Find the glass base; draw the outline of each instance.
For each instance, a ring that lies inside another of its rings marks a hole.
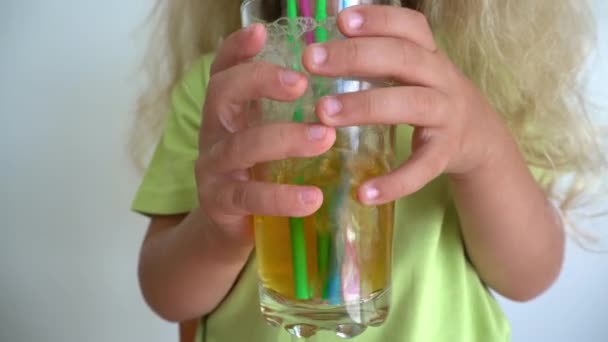
[[[347,339],[357,336],[364,332],[368,326],[375,327],[379,326],[386,320],[389,311],[390,295],[390,288],[375,293],[357,303],[344,305],[334,305],[297,302],[283,297],[272,291],[261,287],[260,291],[261,313],[268,324],[274,327],[282,327],[292,335],[301,338],[307,338],[313,336],[319,331],[328,331],[333,332],[339,337]]]

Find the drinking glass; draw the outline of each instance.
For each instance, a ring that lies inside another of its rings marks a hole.
[[[268,323],[283,327],[296,337],[310,337],[320,330],[329,330],[344,338],[358,336],[369,326],[380,326],[389,313],[394,203],[375,206],[362,205],[357,198],[357,189],[364,181],[389,172],[393,158],[394,128],[385,124],[337,128],[337,141],[329,151],[315,158],[293,158],[256,165],[252,171],[253,178],[258,181],[286,184],[311,185],[321,189],[324,197],[323,206],[314,214],[305,218],[260,216],[254,218],[261,312]],[[268,33],[266,45],[257,59],[306,73],[310,80],[305,95],[293,102],[282,102],[265,99],[251,103],[249,116],[252,125],[274,122],[315,122],[314,105],[321,96],[368,90],[388,85],[384,80],[318,77],[305,72],[301,63],[301,53],[307,44],[344,39],[336,27],[336,14],[345,7],[362,4],[390,5],[394,1],[386,0],[311,0],[307,1],[285,0],[246,0],[241,7],[243,26],[261,22],[265,25]]]

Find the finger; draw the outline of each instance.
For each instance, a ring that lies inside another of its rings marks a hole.
[[[261,24],[253,24],[245,28],[237,31],[228,36],[220,48],[210,69],[210,74],[213,75],[235,65],[245,61],[257,55],[262,49],[265,43],[266,37],[266,28]]]
[[[204,108],[205,118],[202,128],[211,130],[224,129],[234,133],[235,129],[234,122],[238,122],[249,102],[261,98],[267,98],[279,101],[294,101],[305,92],[307,85],[307,78],[301,73],[283,68],[273,64],[262,62],[250,62],[234,66],[216,74],[210,80],[207,87],[207,95]]]
[[[359,188],[358,193],[359,200],[363,203],[369,205],[377,205],[393,201],[416,192],[441,174],[447,166],[448,161],[448,157],[439,141],[430,140],[415,150],[410,158],[402,166],[390,173],[380,177],[371,180],[365,183]]]
[[[336,134],[334,129],[321,125],[312,125],[292,123],[276,123],[251,127],[231,135],[215,144],[210,151],[209,164],[215,171],[223,173],[250,168],[256,164],[270,161],[281,160],[293,157],[311,157],[319,155],[329,150],[335,141]]]
[[[423,13],[408,8],[388,6],[354,6],[346,9],[339,14],[338,19],[338,27],[345,35],[350,37],[361,36],[389,36],[408,40],[422,47],[430,52],[435,52],[437,49],[428,21]]]
[[[320,208],[323,200],[323,195],[320,189],[314,187],[267,183],[257,182],[241,182],[231,181],[222,185],[214,196],[211,206],[217,210],[228,215],[249,215],[253,214],[270,216],[291,217],[302,217],[311,215]]]
[[[416,126],[429,127],[442,125],[445,121],[447,110],[447,97],[441,92],[430,88],[420,87],[392,87],[349,93],[321,98],[316,106],[316,114],[323,123],[330,126],[349,126],[371,124],[408,124]]]
[[[438,54],[432,53],[416,44],[406,40],[388,37],[363,37],[332,41],[327,43],[310,45],[303,53],[303,65],[310,72],[318,75],[331,77],[348,76],[376,78],[391,78],[406,84],[441,88],[448,67]]]

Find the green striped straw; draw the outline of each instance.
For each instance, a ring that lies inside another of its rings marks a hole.
[[[317,0],[317,3],[315,13],[315,19],[317,23],[317,27],[315,30],[315,41],[318,43],[322,43],[327,42],[328,38],[327,30],[320,24],[326,20],[327,16],[327,4],[326,0]]]
[[[328,278],[330,246],[331,238],[329,230],[321,232],[318,232],[317,239],[317,250],[318,272],[323,278]],[[322,24],[327,18],[327,4],[326,0],[317,0],[315,11],[315,20],[317,24],[315,31],[315,43],[322,43],[327,42],[328,38],[327,30],[325,28]],[[326,299],[326,292],[322,290],[324,299]]]
[[[310,299],[310,294],[308,282],[307,257],[304,224],[303,218],[297,218],[293,217],[289,218],[290,236],[292,251],[292,265],[294,278],[295,294],[296,299],[302,300],[306,300]],[[301,51],[297,36],[293,36],[297,29],[295,21],[297,20],[297,5],[296,0],[287,0],[287,14],[289,22],[290,32],[288,36],[289,41],[294,44],[294,50],[296,58],[301,54]],[[300,104],[298,103],[294,112],[292,122],[303,122],[303,110]],[[301,71],[300,63],[296,61],[293,66],[293,70]],[[305,179],[301,176],[296,179],[296,184],[303,184]]]

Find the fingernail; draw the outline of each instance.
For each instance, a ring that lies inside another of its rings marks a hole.
[[[294,71],[288,70],[282,70],[280,73],[280,80],[282,84],[286,86],[291,87],[296,85],[300,79],[300,74]]]
[[[347,27],[351,30],[357,30],[361,28],[364,20],[362,15],[357,12],[348,12],[350,13],[345,13],[346,17],[346,23]]]
[[[317,125],[313,125],[308,128],[308,136],[310,140],[316,141],[321,140],[325,137],[327,133],[327,129],[325,126]]]
[[[327,59],[327,50],[323,47],[319,45],[312,47],[312,52],[311,50],[313,64],[318,65],[325,63]]]
[[[322,110],[325,115],[329,116],[333,116],[340,112],[342,108],[342,104],[336,97],[330,96],[329,97],[325,97],[322,104],[323,108]]]
[[[380,193],[378,189],[376,187],[372,186],[366,186],[363,191],[363,192],[365,199],[365,200],[372,201],[377,200],[379,197]]]
[[[309,205],[314,204],[317,200],[317,191],[313,189],[308,189],[300,192],[300,200],[302,204]]]

